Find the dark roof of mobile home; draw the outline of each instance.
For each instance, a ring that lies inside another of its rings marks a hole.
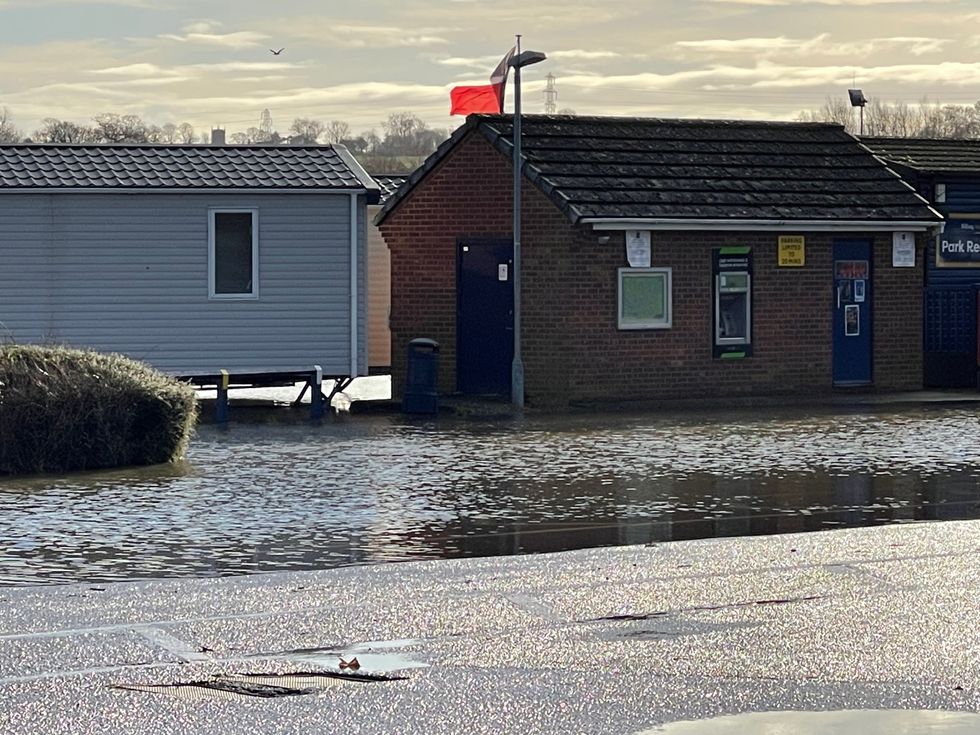
[[[16,144],[0,146],[0,192],[14,190],[65,190],[164,191],[235,190],[367,191],[370,204],[377,202],[378,186],[343,146],[131,145],[127,144],[95,145]]]

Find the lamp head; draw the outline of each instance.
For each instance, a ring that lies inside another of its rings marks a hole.
[[[850,103],[853,107],[864,107],[868,101],[864,95],[862,90],[858,89],[849,89],[848,92]]]
[[[509,65],[515,69],[520,68],[544,61],[547,58],[545,54],[541,52],[528,50],[511,59]]]

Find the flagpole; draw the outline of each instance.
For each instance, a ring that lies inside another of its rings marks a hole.
[[[524,370],[521,351],[521,177],[521,145],[522,141],[521,126],[521,64],[514,64],[514,94],[513,143],[513,312],[514,352],[511,377],[512,389],[511,394],[513,406],[521,410],[524,406]],[[521,35],[517,33],[515,59],[519,59],[521,52]]]

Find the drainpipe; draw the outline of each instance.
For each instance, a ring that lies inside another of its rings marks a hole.
[[[359,315],[358,302],[358,193],[350,194],[350,293],[351,343],[350,378],[358,376],[358,319]]]

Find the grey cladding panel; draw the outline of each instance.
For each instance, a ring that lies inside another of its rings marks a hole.
[[[8,214],[28,230],[0,228],[0,254],[5,262],[18,264],[0,272],[0,320],[18,342],[54,341],[129,354],[173,373],[299,369],[320,363],[326,374],[350,374],[349,195],[282,195],[15,195],[0,196],[0,222],[7,222]],[[259,298],[255,300],[214,300],[208,298],[208,209],[254,207],[259,211]]]

